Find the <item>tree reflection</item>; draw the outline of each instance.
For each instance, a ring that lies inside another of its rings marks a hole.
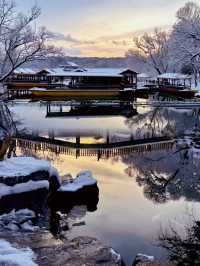
[[[199,109],[183,110],[177,110],[173,108],[163,108],[160,107],[156,108],[151,108],[148,112],[140,113],[136,116],[126,119],[126,123],[128,127],[135,131],[135,138],[146,138],[158,136],[175,136],[184,134],[188,129],[192,131],[196,127],[200,124],[199,121]]]
[[[180,232],[179,234],[177,230],[171,226],[170,225],[170,230],[167,232],[162,232],[162,233],[159,238],[159,246],[160,246],[164,248],[168,251],[169,260],[176,266],[199,266],[200,264],[200,221],[194,220],[192,224],[193,225],[188,226],[185,228],[185,232]]]
[[[147,198],[157,203],[162,203],[166,202],[170,200],[177,200],[183,197],[191,201],[199,201],[200,199],[200,153],[200,149],[196,148],[194,144],[190,144],[193,146],[182,144],[176,151],[152,152],[148,156],[142,155],[132,155],[127,158],[123,158],[123,160],[128,166],[125,171],[130,177],[134,177],[139,186],[143,187],[143,192],[146,197]]]
[[[177,144],[177,151],[172,151],[152,152],[147,155],[145,154],[130,155],[129,157],[122,157],[123,162],[128,165],[127,169],[125,171],[130,177],[134,177],[139,186],[143,187],[144,195],[151,200],[158,203],[163,203],[169,200],[177,200],[184,196],[187,200],[200,201],[200,187],[199,183],[200,179],[200,154],[199,145],[196,145],[191,139],[190,143],[182,143],[182,145]],[[200,133],[200,115],[199,108],[191,110],[177,110],[173,108],[151,108],[148,112],[142,113],[135,117],[130,118],[126,120],[127,125],[136,131],[135,137],[138,138],[154,137],[159,135],[171,136],[175,137],[190,134],[191,137],[197,137]]]

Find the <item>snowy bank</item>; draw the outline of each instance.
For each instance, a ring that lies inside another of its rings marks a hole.
[[[14,247],[12,247],[10,243],[2,239],[0,239],[0,265],[6,265],[25,266],[37,266],[37,264],[33,262],[34,256],[34,255],[33,251],[29,248],[18,249]]]

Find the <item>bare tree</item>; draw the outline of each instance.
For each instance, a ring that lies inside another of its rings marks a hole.
[[[35,23],[40,15],[42,11],[36,6],[32,7],[28,14],[17,13],[17,8],[15,4],[12,0],[0,0],[0,82],[4,81],[15,69],[28,62],[38,59],[42,59],[48,56],[48,55],[55,54],[56,49],[52,46],[48,46],[46,42],[47,34],[44,28],[37,29]]]
[[[137,48],[141,54],[141,56],[146,57],[147,61],[154,68],[158,74],[160,74],[167,71],[169,67],[169,52],[168,41],[169,37],[167,32],[157,29],[155,29],[153,34],[151,34],[145,33],[143,36],[134,38],[134,42]]]

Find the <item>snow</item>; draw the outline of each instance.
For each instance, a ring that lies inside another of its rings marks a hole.
[[[33,232],[39,229],[39,227],[38,226],[34,226],[32,220],[33,219],[36,217],[35,212],[32,211],[28,209],[25,209],[17,211],[14,210],[9,213],[4,214],[0,216],[0,228],[1,230],[18,231],[22,230],[23,231]]]
[[[117,259],[116,260],[117,262],[121,262],[121,255],[117,253],[114,249],[111,248],[110,251],[113,257]]]
[[[144,262],[152,262],[156,259],[152,256],[150,256],[145,254],[139,253],[139,255],[138,253],[136,257],[139,261]]]
[[[9,213],[4,214],[0,216],[0,221],[2,222],[6,222],[16,220],[20,223],[28,219],[36,218],[34,217],[36,216],[34,211],[27,209],[23,209],[18,211],[13,210]]]
[[[63,192],[75,192],[81,189],[86,186],[91,186],[96,184],[98,182],[92,177],[92,173],[89,171],[83,171],[79,173],[72,183],[63,184],[59,189],[58,191]]]
[[[30,221],[28,221],[22,224],[21,225],[21,229],[24,231],[29,232],[33,232],[37,230],[38,229],[40,228],[37,226],[33,226],[32,222]]]
[[[48,172],[50,176],[54,176],[59,177],[57,170],[53,167],[51,165],[48,161],[44,160],[40,160],[30,157],[12,157],[14,158],[7,159],[1,162],[0,163],[0,176],[6,178],[11,178],[19,176],[27,176],[35,172],[40,171],[44,171]]]
[[[74,77],[80,76],[85,77],[85,76],[94,77],[100,76],[107,77],[120,77],[123,76],[119,73],[123,72],[122,69],[117,69],[107,68],[101,69],[103,68],[98,68],[84,69],[83,71],[79,71],[75,70],[74,71],[70,70],[65,70],[61,68],[54,68],[56,69],[52,69],[52,72],[48,75],[51,76],[57,76]]]
[[[5,265],[9,266],[13,265],[18,266],[37,266],[37,264],[33,261],[34,257],[34,253],[33,252],[30,248],[18,249],[14,247],[12,247],[10,243],[2,239],[0,239],[0,265]]]
[[[152,77],[146,73],[141,73],[137,75],[138,79],[147,79]]]
[[[44,88],[32,87],[34,88],[30,89],[30,91],[48,91],[46,90],[48,89]]]
[[[31,68],[17,68],[14,72],[14,74],[36,74],[37,72],[38,71]]]
[[[16,231],[14,232],[19,231],[19,227],[14,223],[11,222],[6,226],[3,228],[6,229],[10,231]]]
[[[120,133],[114,133],[113,135],[114,139],[115,137],[121,139],[129,139],[130,141],[131,135],[130,134]]]
[[[30,181],[25,183],[21,183],[14,186],[7,186],[3,184],[0,184],[0,199],[5,196],[6,196],[14,194],[18,194],[23,193],[40,189],[49,189],[49,182],[47,180],[44,180],[40,181]]]
[[[178,73],[164,73],[162,74],[157,76],[157,78],[162,79],[191,79],[191,76]]]
[[[134,70],[125,68],[91,68],[77,69],[77,65],[76,64],[72,64],[72,62],[68,62],[70,63],[69,67],[67,66],[68,65],[55,68],[42,69],[38,69],[24,68],[19,68],[13,73],[18,74],[36,74],[45,71],[47,72],[47,76],[56,76],[73,77],[82,76],[82,77],[86,76],[95,77],[122,77],[124,72],[129,70],[135,72]]]

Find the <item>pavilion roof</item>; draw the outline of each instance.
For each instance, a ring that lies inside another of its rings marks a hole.
[[[179,73],[164,73],[162,74],[157,76],[157,78],[162,79],[172,79],[176,80],[180,79],[184,80],[185,79],[191,79],[191,76],[189,75],[187,75]]]
[[[32,74],[30,75],[38,74],[44,71],[50,76],[70,77],[122,77],[125,72],[129,73],[137,74],[134,70],[123,68],[78,68],[74,70],[66,70],[66,69],[62,67],[57,67],[59,68],[45,68],[41,69],[23,68],[19,68],[14,71],[15,74]]]

